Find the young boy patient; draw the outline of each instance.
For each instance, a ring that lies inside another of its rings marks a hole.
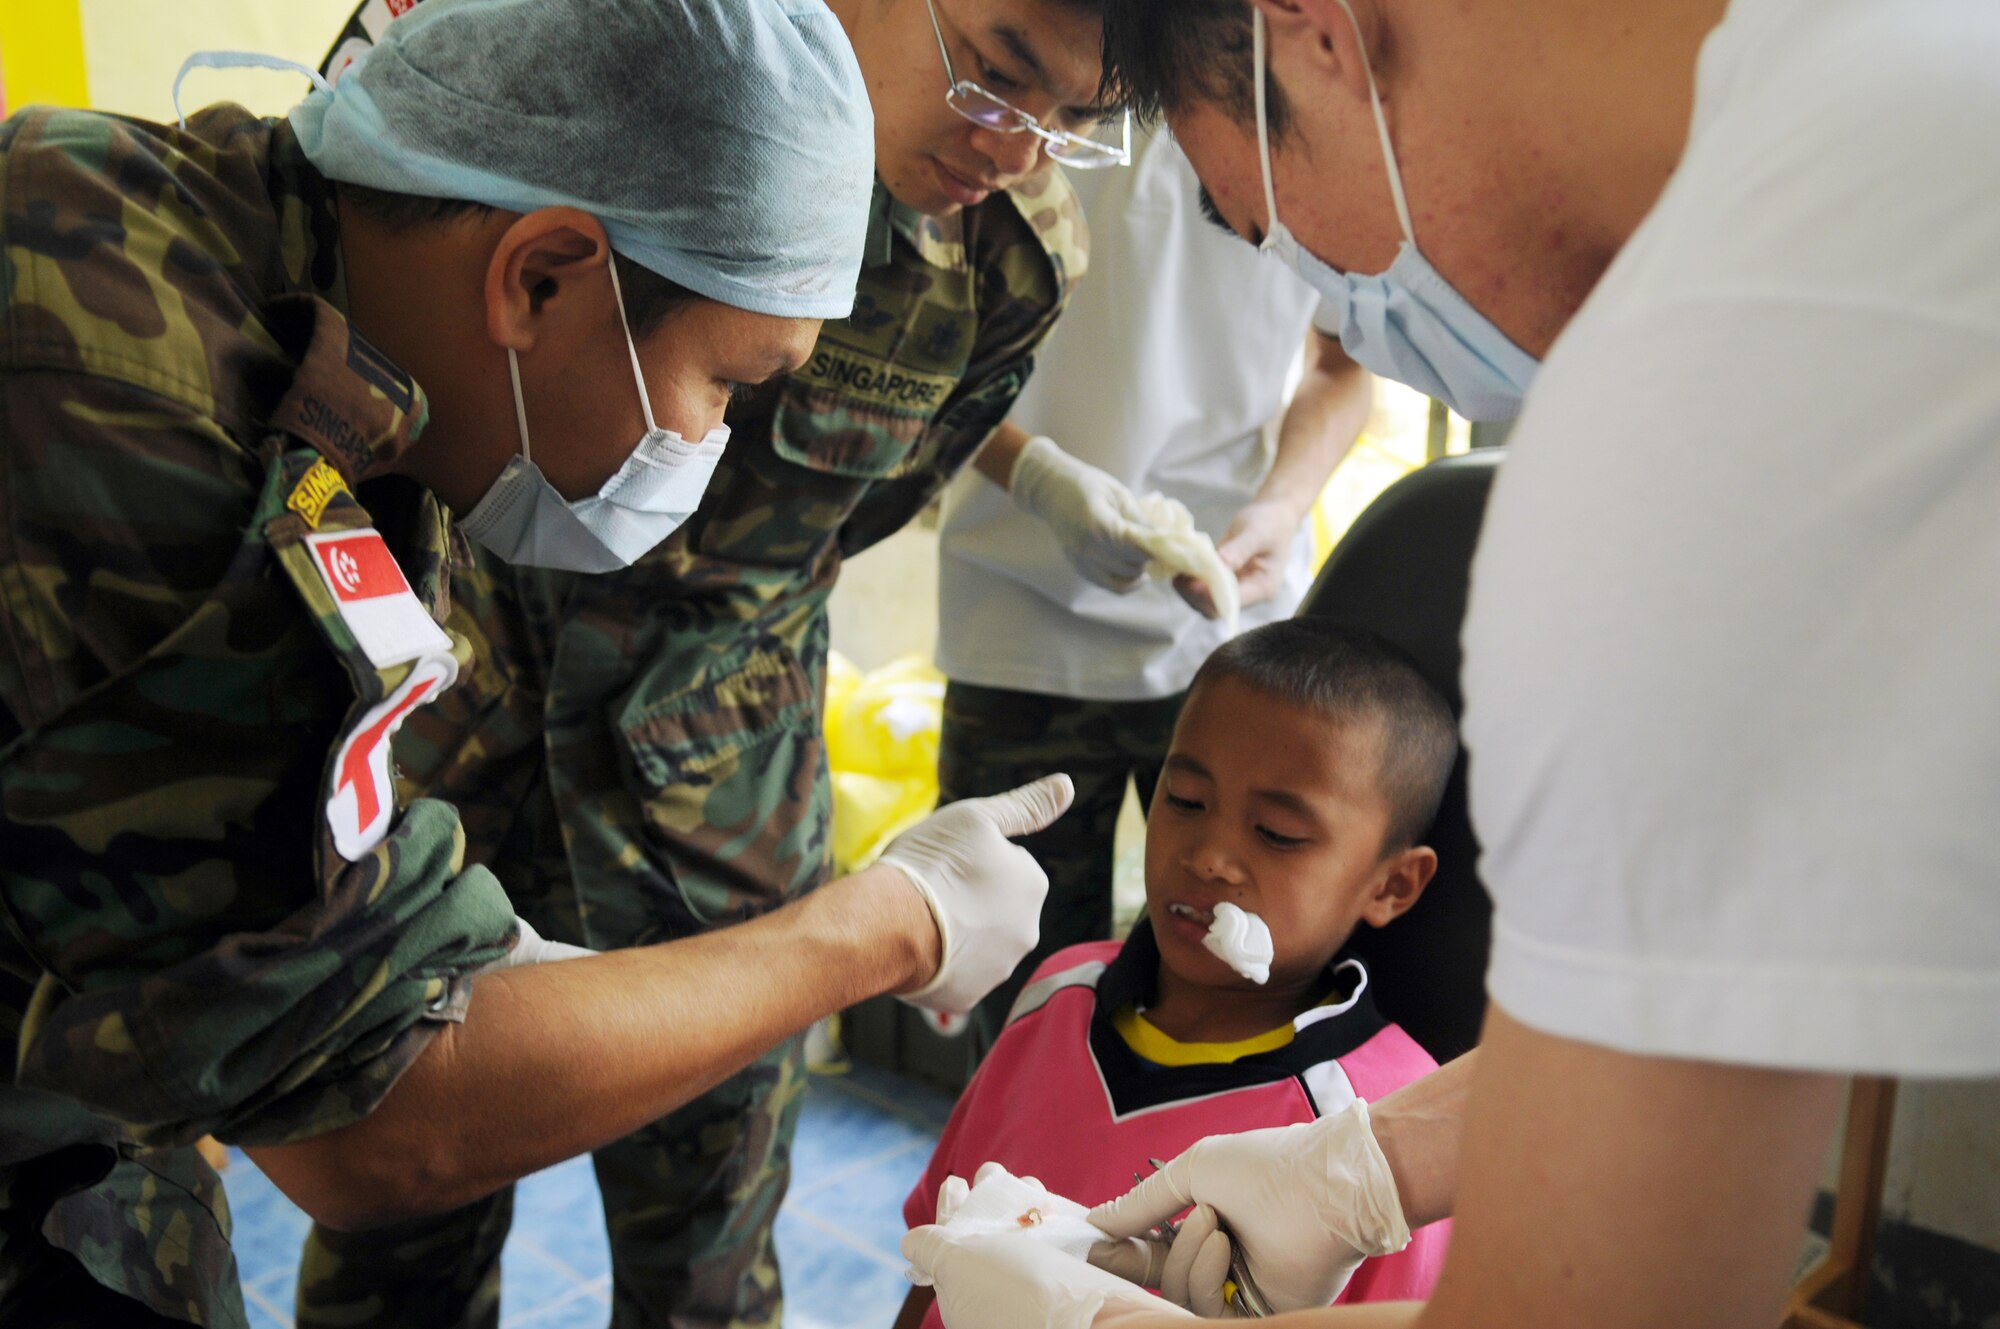
[[[1209,1135],[1311,1121],[1360,1099],[1373,1101],[1436,1068],[1416,1042],[1378,1015],[1363,964],[1340,953],[1356,925],[1385,926],[1416,903],[1436,867],[1435,851],[1418,843],[1433,819],[1456,754],[1456,728],[1448,705],[1401,654],[1366,634],[1308,618],[1258,627],[1209,656],[1191,685],[1148,817],[1145,862],[1147,911],[1125,942],[1076,945],[1048,959],[1021,993],[1005,1028],[957,1104],[928,1168],[904,1204],[911,1227],[933,1221],[941,1183],[992,1160],[1088,1207],[1124,1194],[1139,1174]],[[1364,1262],[1339,1299],[1344,1302],[1426,1298],[1442,1263],[1448,1223],[1420,1229],[1404,1251]],[[1243,978],[1203,945],[1216,906],[1228,902],[1263,919],[1275,949],[1265,984]],[[929,1288],[913,1289],[896,1329],[940,1325]]]

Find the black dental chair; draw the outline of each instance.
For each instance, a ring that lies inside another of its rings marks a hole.
[[[1491,448],[1435,461],[1403,478],[1379,495],[1332,551],[1298,612],[1372,631],[1408,652],[1458,712],[1462,712],[1459,633],[1466,606],[1471,561],[1493,477],[1506,451]],[[1387,929],[1360,928],[1348,945],[1369,967],[1379,1006],[1442,1064],[1477,1044],[1486,1004],[1483,982],[1490,944],[1491,903],[1476,873],[1477,849],[1467,810],[1464,755],[1460,755],[1430,841],[1440,857],[1436,876],[1417,905]]]

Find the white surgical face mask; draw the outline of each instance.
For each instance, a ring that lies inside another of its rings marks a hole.
[[[1373,277],[1339,272],[1302,247],[1277,215],[1267,122],[1267,28],[1261,8],[1253,16],[1254,83],[1258,142],[1267,212],[1266,234],[1260,249],[1280,255],[1325,302],[1321,326],[1329,314],[1338,320],[1338,336],[1348,354],[1365,368],[1436,397],[1468,420],[1507,419],[1519,413],[1525,393],[1539,362],[1509,339],[1440,275],[1418,250],[1398,164],[1357,19],[1344,0],[1340,0],[1355,28],[1369,85],[1371,102],[1404,241],[1390,269]]]
[[[564,499],[532,461],[517,358],[511,347],[508,356],[521,447],[476,506],[458,522],[467,534],[504,560],[518,565],[597,574],[625,568],[673,534],[696,509],[730,436],[726,425],[715,427],[697,444],[656,425],[626,317],[614,260],[608,266],[647,429],[634,451],[596,494],[573,502]]]

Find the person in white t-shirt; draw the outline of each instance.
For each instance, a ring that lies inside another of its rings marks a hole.
[[[1194,1304],[1214,1309],[1235,1236],[1254,1283],[1284,1306],[1306,1305],[1411,1226],[1453,1212],[1455,1241],[1434,1300],[1422,1308],[1302,1312],[1300,1325],[1762,1327],[1778,1321],[1848,1075],[1992,1076],[2000,1069],[2000,686],[2000,7],[1988,0],[1115,0],[1106,31],[1114,84],[1165,116],[1233,229],[1290,257],[1341,312],[1342,342],[1361,364],[1446,394],[1474,415],[1528,401],[1485,519],[1464,639],[1472,812],[1497,913],[1482,1049],[1340,1125],[1205,1140],[1093,1218],[1124,1235],[1197,1201],[1173,1251]],[[904,1247],[955,1329],[1020,1322],[1144,1326],[1181,1320],[1109,1273],[1016,1240],[961,1246],[917,1228]]]
[[[1183,504],[1240,580],[1240,631],[1293,614],[1312,577],[1306,515],[1367,420],[1371,382],[1330,336],[1309,330],[1318,299],[1287,265],[1249,249],[1203,215],[1195,174],[1167,132],[1135,134],[1129,168],[1070,175],[1092,231],[1091,272],[1045,345],[1008,421],[946,495],[941,530],[938,665],[949,678],[938,772],[945,801],[1016,787],[1009,772],[1070,773],[1078,795],[1068,816],[1024,842],[1051,877],[1037,948],[978,1009],[980,1035],[991,1041],[1027,976],[1058,949],[1110,937],[1113,834],[1129,778],[1149,803],[1192,674],[1229,632],[1202,583],[1144,575],[1147,557],[1126,528],[1138,496],[1157,492]],[[1304,372],[1288,403],[1285,388],[1305,345]]]

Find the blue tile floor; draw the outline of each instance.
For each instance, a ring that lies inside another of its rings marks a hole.
[[[794,1148],[792,1184],[776,1228],[787,1301],[786,1329],[888,1329],[908,1290],[899,1253],[902,1201],[926,1164],[952,1104],[946,1094],[859,1064],[846,1075],[812,1077]],[[610,1274],[604,1224],[590,1160],[578,1157],[520,1182],[512,1231],[503,1258],[502,1329],[599,1329],[608,1323]],[[290,1329],[299,1252],[310,1221],[239,1152],[224,1175],[234,1217],[236,1250],[253,1327]]]

